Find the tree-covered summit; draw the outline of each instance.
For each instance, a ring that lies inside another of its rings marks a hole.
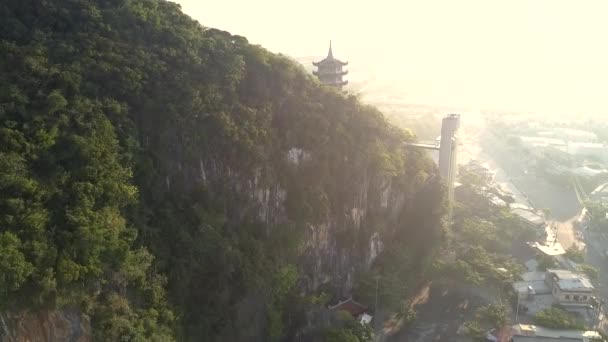
[[[398,272],[403,275],[420,269],[440,238],[441,191],[432,163],[421,153],[402,146],[414,136],[389,125],[380,112],[352,97],[322,86],[293,61],[248,43],[243,37],[204,27],[182,13],[178,5],[163,0],[5,0],[0,6],[0,310],[75,308],[90,316],[97,340],[275,340],[286,339],[306,321],[302,313],[320,304],[311,296],[322,285],[334,288],[367,269],[370,236],[378,232],[383,239],[398,241],[410,260]]]

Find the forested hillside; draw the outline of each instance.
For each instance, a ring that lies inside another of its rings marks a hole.
[[[245,38],[202,26],[182,13],[177,4],[159,0],[7,0],[0,2],[0,311],[6,313],[23,311],[74,310],[89,315],[95,340],[279,341],[295,339],[310,322],[309,313],[323,306],[321,292],[336,298],[353,293],[365,299],[371,276],[383,275],[382,298],[394,305],[416,286],[416,277],[424,272],[441,240],[442,189],[433,164],[423,153],[402,146],[414,137],[389,125],[381,113],[352,97],[321,86],[295,62],[248,43]]]

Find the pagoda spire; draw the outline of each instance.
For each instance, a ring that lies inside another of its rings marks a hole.
[[[332,44],[331,40],[330,39],[329,45],[329,49],[327,59],[333,59]]]

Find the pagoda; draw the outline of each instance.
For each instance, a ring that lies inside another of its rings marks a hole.
[[[348,74],[348,71],[341,69],[349,63],[347,62],[343,62],[333,57],[332,47],[330,42],[328,54],[326,58],[318,62],[313,62],[313,65],[319,69],[317,71],[313,71],[313,74],[317,76],[322,83],[328,85],[340,88],[340,89],[349,82],[342,79],[344,75]]]

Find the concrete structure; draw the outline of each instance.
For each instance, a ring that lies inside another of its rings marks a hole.
[[[608,146],[601,143],[587,142],[574,142],[562,139],[533,136],[520,136],[522,146],[528,150],[533,157],[550,161],[553,164],[557,164],[571,167],[576,161],[580,161],[586,159],[592,159],[598,162],[604,163],[608,162]]]
[[[565,250],[562,245],[558,242],[554,240],[554,236],[552,241],[545,241],[544,243],[538,242],[529,242],[527,243],[530,247],[535,249],[539,252],[551,257],[555,257],[556,256],[565,254]]]
[[[448,203],[452,204],[453,196],[454,182],[457,170],[456,166],[457,152],[457,144],[456,133],[460,127],[460,114],[450,114],[442,120],[440,147],[439,148],[439,161],[438,166],[440,175],[445,181],[448,186]]]
[[[339,301],[336,305],[331,305],[327,308],[333,311],[343,311],[347,312],[354,318],[362,324],[368,324],[373,320],[373,316],[367,313],[367,307],[355,301],[351,297],[343,301]]]
[[[601,336],[598,332],[594,331],[564,330],[551,329],[533,325],[525,324],[518,324],[511,326],[506,326],[499,329],[494,329],[487,333],[486,340],[496,342],[583,342],[602,341]]]
[[[600,185],[591,192],[589,196],[591,200],[597,201],[601,203],[608,203],[608,183],[605,183]]]
[[[580,275],[567,270],[561,270],[547,269],[546,284],[552,288],[552,293],[556,302],[563,305],[570,305],[575,304],[590,305],[593,301],[593,294],[594,288],[589,279]]]
[[[455,178],[457,171],[456,158],[457,160],[457,147],[458,143],[456,134],[460,126],[460,114],[449,114],[442,120],[441,135],[439,142],[439,145],[424,143],[411,143],[407,145],[411,147],[433,150],[439,150],[438,168],[440,175],[448,187],[448,198],[449,212],[448,216],[451,216],[451,208],[453,200]]]
[[[322,83],[334,87],[341,88],[349,82],[342,79],[344,75],[348,74],[348,71],[342,69],[346,66],[349,62],[343,62],[339,60],[334,58],[332,50],[331,42],[330,40],[330,44],[328,54],[326,58],[318,62],[313,62],[313,65],[319,69],[317,71],[313,71],[313,74],[317,76]]]
[[[539,312],[550,308],[557,304],[561,305],[567,311],[579,314],[587,319],[592,320],[592,304],[594,301],[593,293],[594,289],[589,280],[584,276],[578,273],[567,270],[559,269],[550,269],[545,272],[536,271],[526,272],[521,275],[522,280],[512,283],[513,289],[517,295],[517,305],[519,309],[519,313],[531,316]]]
[[[601,342],[602,337],[597,331],[562,330],[550,329],[538,326],[525,324],[517,324],[512,327],[514,331],[510,341],[517,342],[590,342],[600,340]]]
[[[540,136],[551,138],[560,139],[570,142],[588,142],[590,143],[595,142],[599,139],[596,134],[590,131],[569,128],[557,127],[551,127],[546,130],[536,133]]]
[[[569,143],[567,146],[567,153],[575,157],[583,157],[594,158],[599,161],[604,162],[608,162],[608,147],[603,144],[599,143]]]
[[[545,219],[541,215],[541,214],[534,210],[530,208],[529,209],[525,208],[514,208],[511,204],[511,213],[515,215],[524,223],[536,229],[543,229],[546,225]]]
[[[578,177],[589,178],[591,178],[599,176],[604,176],[608,175],[608,170],[603,168],[597,169],[599,168],[592,168],[588,166],[585,166],[587,165],[572,169],[571,172],[574,175]]]

